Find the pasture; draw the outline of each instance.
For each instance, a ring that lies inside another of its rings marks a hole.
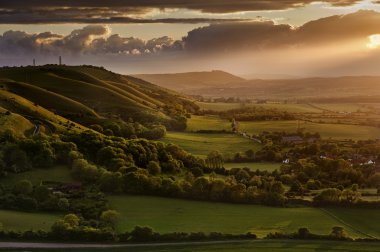
[[[51,227],[54,223],[57,220],[61,217],[59,214],[43,213],[33,213],[14,211],[0,210],[0,223],[2,223],[4,230],[21,231],[34,230],[42,230],[49,231]]]
[[[293,232],[297,230],[301,227],[307,227],[311,232],[321,234],[328,234],[333,226],[343,226],[348,234],[353,237],[361,237],[365,236],[361,232],[365,232],[368,228],[368,223],[359,221],[350,223],[350,220],[341,221],[335,216],[340,216],[340,213],[346,211],[346,209],[338,209],[334,210],[334,215],[329,214],[322,210],[317,208],[304,207],[294,208],[278,208],[256,205],[249,205],[218,203],[141,196],[109,196],[110,206],[120,212],[122,217],[117,227],[118,231],[124,231],[131,230],[136,225],[152,227],[156,231],[161,233],[176,232],[214,232],[231,233],[236,234],[250,232],[257,234],[260,238],[271,232]],[[378,212],[377,210],[367,210],[362,213],[367,213],[374,217]],[[356,218],[364,220],[368,216],[363,214],[359,214]],[[374,230],[373,233],[380,231],[380,228],[373,225]],[[376,220],[372,223],[378,223]]]
[[[248,168],[253,171],[259,170],[261,171],[265,171],[272,172],[276,170],[279,170],[282,164],[280,163],[224,163],[224,167],[227,169],[238,168]]]
[[[25,179],[30,180],[34,185],[38,184],[42,181],[66,182],[68,183],[74,181],[70,174],[69,168],[65,166],[56,166],[49,169],[35,169],[21,173],[17,174],[11,173],[6,177],[0,178],[0,183],[7,186],[12,186],[19,181]]]
[[[337,124],[313,123],[312,122],[300,121],[299,127],[306,132],[314,133],[317,132],[324,138],[330,138],[340,140],[346,139],[359,140],[364,140],[376,138],[380,137],[380,128],[377,128],[368,126]],[[293,133],[297,132],[298,125],[298,121],[294,120],[295,121],[271,121],[249,122],[240,122],[240,130],[247,133],[252,134],[258,134],[264,131],[286,132]]]
[[[252,149],[256,151],[260,149],[261,146],[251,140],[232,134],[208,134],[194,133],[172,132],[168,132],[166,136],[161,141],[178,145],[188,152],[201,157],[207,156],[211,151],[215,150],[221,153],[226,156],[230,156],[238,152],[243,152],[247,150]]]
[[[227,121],[229,120],[224,120],[217,116],[201,116],[191,115],[193,116],[189,119],[188,119],[186,131],[193,132],[201,130],[223,130],[230,131],[232,130],[231,126],[231,122]]]
[[[213,103],[197,102],[197,104],[201,109],[205,110],[224,111],[233,109],[237,109],[249,107],[262,107],[268,109],[277,109],[283,111],[287,111],[293,113],[322,113],[323,110],[315,107],[308,104],[298,104],[294,103],[282,104],[273,103],[272,105],[271,103],[265,104],[252,104],[246,103],[248,104],[238,103]]]

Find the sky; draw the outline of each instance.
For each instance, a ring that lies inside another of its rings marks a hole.
[[[304,77],[309,76],[374,75],[380,75],[380,0],[325,0],[316,2],[311,0],[127,0],[22,0],[4,1],[0,0],[0,66],[27,65],[36,60],[37,64],[56,63],[61,55],[65,64],[85,64],[100,65],[117,72],[126,74],[179,72],[221,70],[247,77],[259,75],[278,76],[287,75]]]

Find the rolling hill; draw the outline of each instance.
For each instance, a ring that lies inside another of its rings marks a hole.
[[[374,76],[346,76],[342,77],[308,78],[286,79],[259,79],[230,82],[228,84],[221,82],[210,87],[203,87],[200,85],[193,85],[191,89],[183,90],[186,95],[201,95],[205,97],[236,97],[256,99],[265,99],[288,100],[295,99],[309,101],[324,101],[329,102],[330,100],[343,102],[352,101],[369,102],[373,101],[376,102],[380,101],[380,77]]]
[[[145,125],[162,124],[170,128],[186,113],[196,109],[196,105],[183,96],[134,77],[120,75],[98,67],[88,66],[69,66],[47,65],[46,66],[8,67],[0,68],[0,105],[3,109],[19,115],[34,124],[37,119],[45,125],[49,124],[54,130],[62,130],[69,125],[79,130],[96,123],[107,121],[134,121]]]
[[[192,93],[192,90],[196,90],[204,88],[210,88],[210,89],[233,82],[240,82],[244,81],[244,79],[226,72],[214,70],[209,72],[189,72],[185,73],[163,74],[150,74],[134,75],[137,77],[142,79],[156,84],[160,86],[180,92],[185,93]]]

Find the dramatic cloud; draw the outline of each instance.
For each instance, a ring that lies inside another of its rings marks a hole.
[[[300,72],[312,72],[318,67],[323,68],[323,72],[328,72],[332,69],[338,69],[343,64],[353,69],[356,62],[363,62],[367,57],[372,66],[366,69],[374,69],[376,60],[380,60],[380,38],[380,13],[373,11],[360,11],[355,13],[345,15],[333,16],[309,22],[299,27],[276,23],[268,20],[245,22],[216,23],[192,30],[182,40],[175,40],[167,36],[146,40],[134,37],[125,37],[118,34],[113,34],[107,26],[101,25],[90,25],[80,29],[72,31],[69,35],[64,36],[47,32],[38,34],[30,34],[18,31],[9,31],[0,36],[0,64],[7,65],[30,64],[32,57],[51,62],[56,56],[61,55],[65,57],[67,63],[78,64],[96,64],[110,67],[114,70],[124,72],[127,67],[129,71],[140,72],[160,71],[193,70],[212,69],[219,68],[227,70],[236,69],[247,72],[254,66],[257,71],[268,72],[288,71],[293,74]],[[361,73],[366,72],[361,68]]]
[[[128,38],[124,38],[117,34],[110,35],[110,31],[108,27],[103,25],[90,25],[80,29],[72,31],[69,35],[65,36],[50,33],[30,34],[18,31],[9,31],[0,36],[0,55],[14,56],[29,55],[61,55],[59,54],[68,55],[119,55],[157,53],[164,50],[182,50],[182,43],[174,40],[168,37],[163,37],[145,41],[141,39],[132,37]]]
[[[298,28],[294,28],[289,25],[278,25],[271,21],[258,22],[242,22],[215,24],[193,30],[183,39],[186,49],[190,51],[211,52],[235,52],[239,50],[246,50],[283,49],[287,47],[298,47],[322,44],[340,43],[347,40],[367,40],[368,36],[380,33],[380,13],[373,11],[360,11],[352,14],[333,16],[309,22]]]
[[[150,11],[160,9],[187,9],[200,11],[206,13],[228,13],[246,11],[275,10],[282,10],[292,8],[297,8],[317,1],[314,0],[219,0],[163,0],[159,1],[155,0],[70,0],[13,0],[11,1],[2,1],[0,5],[0,23],[6,24],[41,23],[153,23],[151,22],[188,23],[212,22],[217,21],[209,18],[171,19],[145,19],[143,15]],[[321,2],[329,3],[333,6],[350,6],[362,0],[322,0]]]

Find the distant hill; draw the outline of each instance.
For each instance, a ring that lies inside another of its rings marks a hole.
[[[196,108],[195,104],[184,97],[178,94],[134,77],[121,75],[106,70],[102,68],[90,66],[69,66],[48,65],[33,67],[8,67],[0,68],[0,108],[4,111],[9,111],[29,120],[31,124],[24,123],[26,129],[32,125],[35,120],[43,121],[56,130],[65,129],[69,126],[78,130],[84,129],[88,126],[105,121],[109,122],[113,120],[135,121],[145,125],[162,124],[170,128],[177,123],[180,117]],[[3,121],[8,117],[2,117]]]
[[[148,74],[134,75],[137,77],[160,86],[180,92],[184,93],[188,93],[189,91],[196,90],[204,88],[210,88],[224,86],[232,82],[239,82],[244,81],[244,79],[226,72],[214,70],[209,72],[189,72],[185,73],[163,74]]]
[[[228,87],[225,85],[215,86],[212,88],[200,88],[187,91],[186,93],[190,95],[201,95],[207,97],[235,97],[261,99],[276,99],[283,100],[287,99],[310,100],[316,101],[317,100],[325,101],[334,100],[338,101],[341,100],[354,100],[363,102],[370,101],[380,101],[380,77],[374,76],[349,76],[347,77],[311,78],[268,80],[258,79],[229,83]]]

